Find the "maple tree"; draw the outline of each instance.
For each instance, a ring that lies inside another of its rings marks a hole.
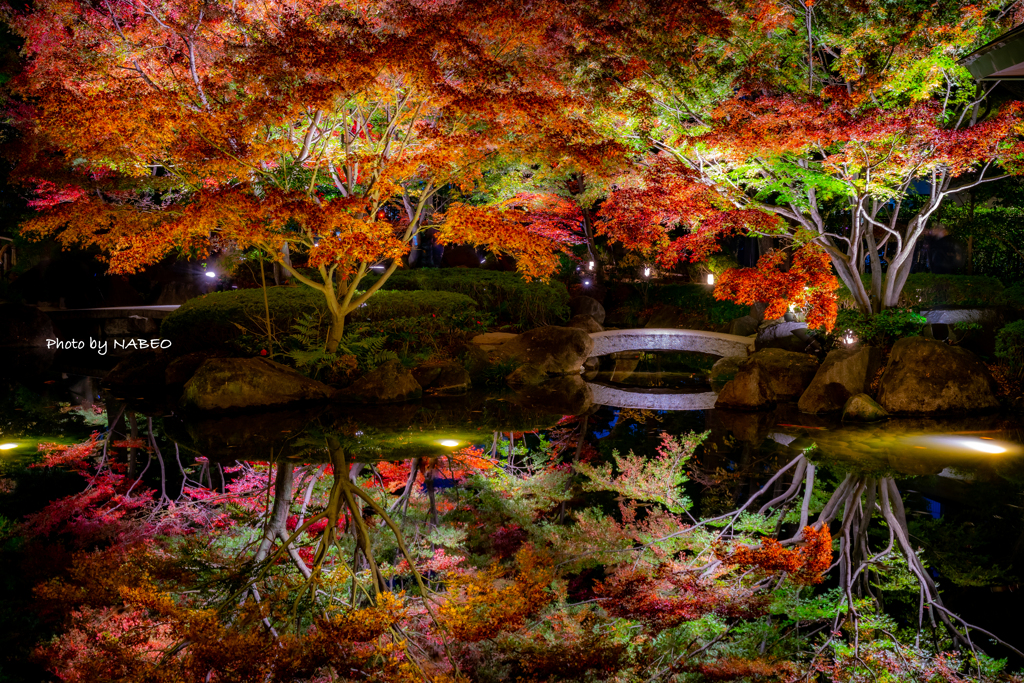
[[[201,255],[218,246],[255,247],[271,255],[296,280],[323,293],[333,322],[327,345],[333,352],[343,333],[344,318],[384,284],[433,210],[439,192],[471,191],[488,160],[505,147],[570,149],[577,157],[601,156],[603,147],[579,113],[584,101],[559,82],[553,71],[564,43],[553,29],[568,20],[547,3],[531,9],[497,3],[325,3],[316,0],[286,5],[245,3],[213,8],[186,2],[75,6],[42,2],[24,12],[8,10],[5,19],[23,40],[27,63],[15,84],[26,105],[16,113],[26,138],[20,175],[37,190],[32,205],[42,212],[23,228],[28,234],[55,235],[63,244],[96,247],[108,255],[111,272],[128,274],[176,250]],[[525,272],[547,276],[551,260],[531,261],[538,237],[495,225],[462,224],[457,239],[485,243],[521,258]],[[387,266],[373,285],[360,284],[377,263]]]
[[[691,234],[671,241],[674,256],[700,257],[718,237],[741,232],[774,238],[798,252],[811,243],[826,252],[835,271],[866,315],[895,306],[913,263],[915,245],[937,210],[953,196],[1016,171],[1021,149],[1016,106],[993,107],[993,84],[978,88],[957,60],[1010,24],[1013,16],[998,3],[889,6],[871,1],[857,6],[777,2],[754,5],[728,4],[728,40],[712,32],[694,44],[695,58],[686,64],[665,62],[647,53],[626,88],[631,94],[632,114],[621,115],[620,138],[638,150],[654,150],[623,206],[635,219],[642,243],[669,245],[669,228],[684,225]],[[680,215],[644,213],[628,206],[665,196],[699,206]],[[738,227],[734,221],[715,219],[701,206],[711,204],[728,215],[738,211],[759,212],[768,217]],[[772,284],[753,269],[732,276],[754,288]],[[816,318],[831,321],[827,293],[820,292]],[[861,279],[870,268],[869,285]]]

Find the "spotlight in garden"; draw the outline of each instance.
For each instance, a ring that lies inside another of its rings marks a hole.
[[[856,343],[857,339],[851,330],[846,330],[842,340],[848,347]]]
[[[383,270],[384,266],[380,264],[376,264],[372,266],[370,266],[370,269],[377,270]]]
[[[643,274],[645,278],[649,278],[651,275],[651,268],[647,265],[644,269]]]
[[[0,450],[10,450],[15,448],[19,445],[15,443],[3,443],[5,444],[0,444]]]
[[[211,271],[207,271],[206,273],[205,271],[205,276],[210,278],[214,278],[217,276],[215,272]]]
[[[714,285],[715,277],[713,273],[709,273],[707,274],[707,278],[706,280],[708,285]]]
[[[453,440],[443,440],[438,443],[443,446],[450,448],[453,448],[458,446],[460,442]]]
[[[595,267],[595,263],[592,259],[588,264],[588,270],[593,271]]]
[[[584,280],[583,283],[584,286],[588,286],[590,285],[590,281],[588,280]]]

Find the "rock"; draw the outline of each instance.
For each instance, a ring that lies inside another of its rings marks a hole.
[[[346,389],[340,398],[347,401],[356,401],[377,403],[398,402],[417,399],[423,395],[422,387],[415,379],[412,372],[405,368],[399,360],[395,359],[382,364],[354,382],[351,386]]]
[[[605,309],[601,303],[594,299],[588,296],[578,296],[570,299],[569,304],[572,316],[587,315],[591,316],[599,325],[603,325],[606,315]]]
[[[756,352],[746,359],[740,367],[742,369],[753,363],[760,364],[765,371],[770,385],[779,401],[797,400],[812,381],[819,367],[819,362],[813,355],[774,348],[768,348]]]
[[[579,415],[589,410],[593,402],[592,392],[586,382],[579,376],[563,376],[549,379],[541,384],[525,387],[517,393],[515,401],[536,411],[544,411],[564,415]]]
[[[843,407],[842,418],[842,422],[872,422],[882,420],[888,418],[888,414],[883,407],[871,398],[868,394],[862,393],[851,396]]]
[[[971,351],[916,336],[901,339],[894,344],[888,363],[881,379],[877,400],[883,408],[892,413],[915,413],[978,412],[997,408],[999,404],[996,394],[996,384],[985,365]]]
[[[548,380],[547,372],[535,365],[527,364],[519,367],[507,376],[506,381],[509,386],[514,388],[526,386],[538,385]]]
[[[500,358],[513,358],[524,364],[536,365],[550,375],[578,375],[584,362],[591,354],[593,343],[588,333],[578,328],[551,326],[545,326],[523,333],[515,339],[504,343],[495,353]]]
[[[264,358],[210,358],[202,363],[190,381],[185,385],[182,401],[183,407],[201,410],[225,410],[277,406],[298,401],[324,400],[331,397],[334,392],[332,388],[302,375],[288,367]]]
[[[1,303],[0,308],[0,347],[39,347],[45,349],[47,339],[58,339],[49,316],[33,306],[22,305],[13,303]]]
[[[740,370],[733,379],[724,386],[715,403],[715,409],[722,409],[750,411],[769,410],[774,407],[776,399],[775,394],[771,387],[765,370],[759,365],[755,363]]]
[[[568,327],[578,328],[590,333],[602,332],[604,329],[591,315],[587,314],[574,315],[568,324]]]
[[[456,357],[462,364],[469,373],[472,380],[477,381],[483,379],[490,364],[489,354],[481,347],[470,343],[462,346],[456,353]]]
[[[758,332],[755,341],[755,349],[760,350],[764,348],[777,348],[790,351],[803,352],[807,348],[809,341],[806,330],[806,323],[794,322],[782,322],[764,327]],[[798,334],[798,330],[804,333]]]
[[[164,381],[167,385],[180,387],[187,383],[206,360],[215,357],[224,357],[224,352],[212,351],[196,351],[179,357],[167,364],[164,373]]]
[[[752,316],[748,315],[734,319],[730,322],[727,333],[739,336],[751,336],[757,333],[759,324],[758,320]]]
[[[452,394],[463,393],[471,389],[471,379],[470,374],[461,364],[454,362],[449,362],[440,365],[418,366],[412,370],[413,377],[422,388],[432,394]]]
[[[518,337],[516,333],[490,332],[474,336],[470,343],[486,352],[494,351],[509,341]]]
[[[749,313],[749,316],[754,318],[759,324],[764,321],[764,314],[768,307],[767,303],[762,302],[758,302],[751,305]]]
[[[829,353],[819,368],[812,381],[798,401],[798,408],[802,412],[815,414],[837,412],[841,410],[851,396],[867,392],[881,364],[881,356],[878,349],[866,346],[852,349],[835,349]]]
[[[600,371],[600,358],[592,357],[586,360],[583,365],[583,369],[581,375],[584,380],[589,382],[597,378]]]
[[[726,356],[721,358],[712,366],[709,379],[713,391],[717,393],[721,392],[724,386],[735,377],[741,366],[748,360],[749,356]]]

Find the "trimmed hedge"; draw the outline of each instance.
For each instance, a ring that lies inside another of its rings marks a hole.
[[[944,275],[928,273],[914,273],[908,276],[900,301],[900,307],[906,308],[927,309],[946,306],[966,308],[998,306],[1002,304],[1003,286],[999,280],[991,276]],[[840,308],[855,308],[856,304],[846,284],[841,284],[838,294]],[[861,279],[870,292],[870,274],[864,274]]]
[[[1006,324],[997,334],[995,345],[995,355],[1006,364],[1012,374],[1017,376],[1024,375],[1024,319]]]
[[[384,290],[421,290],[454,292],[466,295],[475,301],[481,309],[495,315],[498,320],[524,328],[563,323],[569,319],[569,293],[563,283],[553,280],[546,283],[537,281],[527,282],[516,273],[462,268],[446,268],[442,269],[403,269],[393,273],[383,287]],[[363,281],[367,286],[371,285],[377,278],[372,276]]]
[[[179,353],[231,344],[245,335],[239,325],[255,332],[264,328],[265,309],[262,289],[241,289],[228,292],[216,292],[189,300],[161,322],[161,335],[172,341],[174,350]],[[403,292],[381,291],[370,297],[365,306],[349,316],[352,322],[374,322],[413,318],[452,318],[477,309],[476,302],[467,296],[449,292],[431,291],[409,291]],[[267,295],[272,321],[278,335],[287,334],[295,323],[304,313],[317,311],[326,316],[327,308],[323,295],[307,287],[267,287]]]

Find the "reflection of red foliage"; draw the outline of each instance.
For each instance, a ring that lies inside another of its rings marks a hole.
[[[732,681],[736,680],[773,681],[795,681],[799,676],[799,671],[793,663],[787,661],[771,662],[759,659],[749,660],[737,658],[724,658],[711,662],[705,662],[693,664],[686,662],[675,669],[681,672],[699,673],[705,681]]]
[[[820,583],[832,560],[832,539],[827,527],[823,527],[819,530],[809,525],[802,530],[805,543],[792,550],[783,548],[777,540],[768,538],[757,548],[742,547],[735,550],[730,554],[719,554],[720,558],[729,563],[756,566],[766,570],[787,572],[794,583],[805,585]]]
[[[692,621],[711,613],[727,616],[756,616],[764,612],[765,600],[744,591],[731,590],[712,581],[702,581],[689,572],[676,572],[671,565],[663,564],[652,574],[632,569],[622,570],[595,585],[594,592],[605,598],[601,605],[613,616],[642,622],[655,631],[672,628],[686,621]]]

